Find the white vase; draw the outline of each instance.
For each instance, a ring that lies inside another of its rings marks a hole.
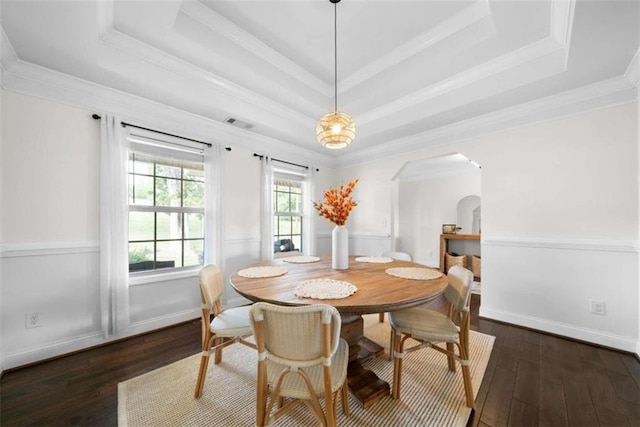
[[[348,235],[348,231],[345,226],[340,226],[336,225],[332,232],[332,268],[338,270],[348,269],[349,264]]]

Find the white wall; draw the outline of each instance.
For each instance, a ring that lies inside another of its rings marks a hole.
[[[321,165],[314,196],[319,201],[325,188],[357,177],[361,180],[353,196],[360,202],[349,220],[351,253],[375,255],[402,242],[402,235],[395,236],[400,188],[391,179],[405,162],[458,151],[482,164],[483,266],[483,291],[481,315],[633,351],[638,343],[639,267],[638,106],[634,103],[486,136],[336,170]],[[2,94],[1,146],[2,284],[0,290],[3,365],[5,369],[102,342],[98,312],[98,123],[89,117],[94,112],[7,91]],[[219,141],[234,148],[225,154],[225,270],[227,274],[259,257],[259,165],[251,150],[235,140]],[[193,277],[130,287],[132,322],[128,335],[200,316],[197,279]],[[317,217],[318,254],[329,253],[331,223]],[[42,311],[43,327],[26,330],[24,315],[29,311]],[[589,314],[588,299],[605,300],[607,316]],[[242,303],[242,299],[227,288],[227,305]],[[208,123],[201,121],[199,130],[206,133]]]
[[[92,111],[9,91],[2,91],[0,170],[1,261],[0,316],[3,368],[10,368],[105,342],[100,331],[99,271],[99,122],[91,118]],[[260,163],[246,143],[217,137],[216,128],[208,129],[208,121],[190,117],[190,124],[200,132],[192,137],[205,135],[231,147],[233,151],[224,151],[225,161],[223,206],[224,238],[223,268],[227,279],[224,303],[230,307],[247,302],[234,291],[228,282],[229,274],[260,258]],[[130,328],[116,339],[200,316],[200,298],[196,273],[187,277],[169,278],[130,285]],[[335,178],[330,167],[318,165],[315,200],[320,200],[326,184]],[[25,312],[41,312],[42,327],[25,329]],[[296,162],[309,162],[281,151],[271,150],[269,154]],[[149,116],[138,118],[144,124],[154,123],[155,117]],[[331,228],[317,220],[320,231],[326,234]]]
[[[433,147],[364,164],[349,165],[339,170],[338,176],[343,178],[360,177],[365,201],[356,211],[350,228],[365,233],[387,231],[380,220],[386,215],[382,210],[393,197],[391,181],[394,174],[407,161],[458,152],[481,163],[483,287],[481,315],[630,351],[636,351],[639,329],[639,252],[638,127],[638,105],[627,104]],[[590,314],[589,299],[606,301],[606,316]]]
[[[3,155],[3,148],[2,115],[2,108],[4,91],[0,86],[0,167],[3,163],[2,161]],[[3,335],[2,331],[3,329],[2,316],[0,316],[0,377],[4,371],[3,344]],[[1,242],[4,242],[2,231],[3,218],[2,215],[2,209],[0,209],[0,260],[2,256],[3,248]],[[2,307],[3,301],[3,285],[2,262],[0,262],[0,307]],[[0,206],[2,205],[3,195],[3,174],[0,172]],[[2,67],[0,67],[0,83],[2,80]]]
[[[435,267],[439,267],[440,235],[442,231],[442,224],[455,224],[457,220],[457,205],[461,198],[471,195],[480,195],[481,175],[477,173],[454,176],[449,176],[426,180],[400,182],[399,210],[398,250],[410,253],[416,262]]]

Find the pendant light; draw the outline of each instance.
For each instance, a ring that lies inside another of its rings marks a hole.
[[[316,132],[318,140],[324,147],[331,149],[340,149],[346,147],[354,140],[356,131],[354,122],[351,116],[347,113],[338,111],[337,106],[337,4],[341,0],[329,0],[334,6],[334,111],[326,114],[318,121]]]

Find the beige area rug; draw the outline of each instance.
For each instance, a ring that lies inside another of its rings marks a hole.
[[[222,363],[218,365],[210,364],[202,399],[195,400],[193,396],[200,359],[200,353],[124,382],[118,384],[118,426],[144,427],[161,426],[255,426],[255,381],[257,358],[255,351],[237,343],[225,349]],[[465,426],[471,411],[465,406],[464,391],[460,367],[454,374],[448,371],[445,355],[430,349],[423,349],[407,356],[403,363],[402,400],[395,400],[388,396],[382,398],[367,409],[363,408],[350,396],[351,415],[347,417],[338,409],[338,425],[346,426]],[[471,371],[474,395],[478,392],[491,352],[495,337],[471,331],[470,343]],[[365,335],[388,348],[389,326],[387,322],[379,323],[377,314],[365,316]],[[318,425],[304,404],[274,423],[278,426],[313,426]],[[391,384],[393,369],[392,363],[384,356],[364,362],[365,366]]]

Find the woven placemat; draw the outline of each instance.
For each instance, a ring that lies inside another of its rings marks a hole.
[[[261,266],[257,267],[252,267],[238,271],[238,275],[242,277],[251,278],[262,278],[275,277],[283,275],[287,273],[288,269],[282,266]]]
[[[370,257],[366,256],[368,257],[359,257],[354,260],[358,262],[373,263],[389,263],[393,262],[393,259],[388,257]]]
[[[439,278],[443,275],[440,271],[433,269],[429,268],[415,267],[399,267],[395,268],[390,268],[385,270],[386,273],[392,276],[408,279],[419,280],[431,280]]]
[[[292,263],[310,263],[317,262],[321,259],[320,258],[316,256],[295,256],[291,257],[288,257],[280,259],[285,262]]]
[[[357,291],[357,287],[348,282],[329,279],[312,279],[300,283],[296,287],[294,292],[296,296],[303,298],[322,299],[340,299],[345,298],[353,294]]]

